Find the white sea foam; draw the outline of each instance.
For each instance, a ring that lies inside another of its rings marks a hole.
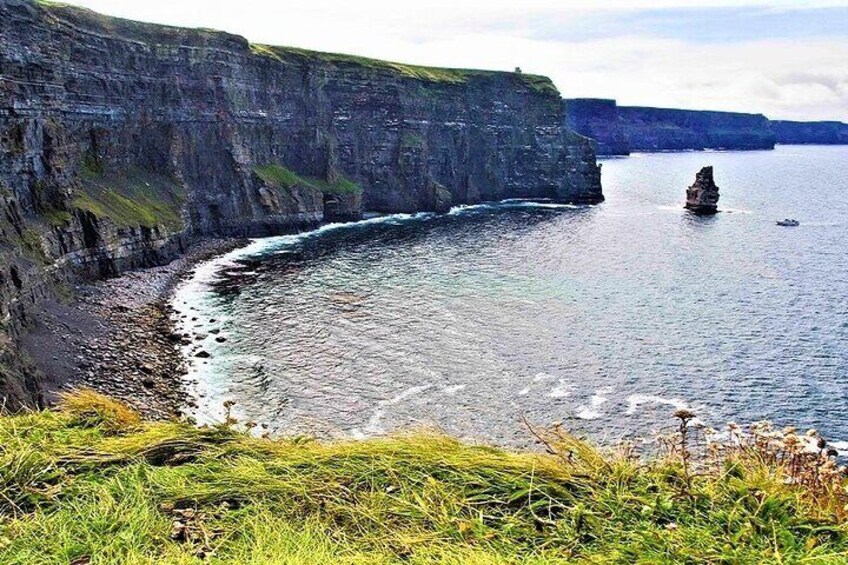
[[[454,207],[448,212],[448,215],[457,215],[480,210],[506,208],[535,208],[558,209],[578,209],[583,206],[577,205],[544,200],[544,199],[535,200],[521,199],[506,199],[501,201],[470,205],[462,205]]]
[[[581,405],[576,411],[575,416],[578,418],[588,420],[592,420],[601,418],[603,414],[600,410],[601,406],[609,401],[608,395],[612,393],[612,389],[608,387],[597,390],[595,394],[590,399],[588,405]]]
[[[370,435],[379,435],[386,432],[380,423],[385,413],[385,408],[397,404],[409,398],[420,394],[433,387],[431,383],[412,387],[389,399],[383,400],[378,402],[377,407],[365,427],[364,431],[354,430],[351,433],[358,438],[360,433],[366,437]]]
[[[677,409],[687,409],[689,408],[686,402],[681,399],[675,398],[666,398],[654,395],[640,394],[629,395],[627,399],[628,408],[625,413],[628,415],[632,415],[636,413],[639,407],[644,404],[657,404],[671,406]]]
[[[537,373],[533,378],[533,382],[541,382],[547,380],[553,379],[554,377],[555,376],[547,373]]]
[[[561,379],[560,379],[556,387],[555,387],[549,392],[548,396],[552,398],[563,398],[569,396],[573,391],[575,387],[571,384]]]
[[[840,455],[845,455],[848,451],[848,441],[836,440],[838,441],[828,441],[828,445],[834,448],[838,451]]]

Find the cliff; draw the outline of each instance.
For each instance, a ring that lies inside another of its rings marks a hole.
[[[618,106],[614,100],[588,99],[564,100],[566,123],[580,133],[597,141],[599,154],[625,154],[636,152],[718,149],[749,150],[774,149],[775,137],[765,116],[758,114]]]
[[[607,99],[573,99],[563,101],[567,127],[596,141],[598,155],[627,155],[632,151],[632,146],[619,114],[619,109],[615,100]]]
[[[848,144],[848,124],[842,122],[832,121],[806,122],[772,120],[770,124],[779,144],[809,144],[832,145]]]
[[[109,276],[131,268],[164,263],[180,254],[188,242],[201,235],[260,236],[299,230],[328,220],[357,219],[363,211],[402,212],[448,209],[451,205],[517,197],[548,198],[566,202],[593,203],[603,199],[591,141],[564,129],[559,93],[547,78],[527,74],[419,67],[349,56],[250,44],[244,38],[220,32],[174,28],[106,17],[83,9],[26,0],[0,0],[0,321],[0,392],[8,405],[31,401],[38,387],[14,351],[14,343],[26,324],[30,308],[80,276]]]

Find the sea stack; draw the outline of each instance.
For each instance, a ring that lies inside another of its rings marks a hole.
[[[719,187],[715,184],[713,176],[713,166],[703,167],[697,174],[694,184],[687,189],[687,199],[685,207],[696,214],[703,215],[715,214],[717,211],[717,203],[719,199]]]

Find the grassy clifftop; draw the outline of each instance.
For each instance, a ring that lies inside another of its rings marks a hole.
[[[0,564],[93,563],[590,563],[844,563],[848,549],[841,478],[828,471],[833,462],[823,453],[806,455],[789,447],[792,432],[783,433],[780,449],[758,444],[771,432],[763,429],[732,444],[709,465],[709,456],[697,464],[690,451],[648,461],[602,452],[559,431],[541,436],[549,454],[514,453],[469,445],[436,434],[322,444],[305,438],[281,440],[259,439],[239,431],[236,423],[200,429],[184,423],[146,423],[127,407],[87,391],[67,397],[61,410],[0,417]]]
[[[539,75],[486,70],[421,66],[345,54],[322,52],[298,48],[251,44],[251,50],[256,54],[273,58],[281,62],[313,60],[337,66],[351,66],[369,70],[383,71],[403,77],[429,82],[459,84],[464,83],[476,77],[494,77],[498,76],[511,77],[535,91],[559,95],[559,91],[548,77]]]
[[[517,83],[524,85],[533,91],[559,96],[559,91],[548,77],[538,75],[485,70],[431,67],[407,64],[352,55],[314,51],[300,48],[252,44],[242,37],[221,31],[200,28],[190,29],[128,20],[101,14],[88,9],[49,0],[36,0],[36,4],[52,15],[99,32],[154,44],[160,43],[177,45],[210,46],[218,43],[250,49],[254,55],[269,57],[283,63],[314,63],[359,69],[364,72],[377,71],[426,82],[456,84],[462,84],[476,77],[514,77]],[[282,7],[280,17],[285,18]]]

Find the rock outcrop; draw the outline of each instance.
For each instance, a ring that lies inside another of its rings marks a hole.
[[[776,141],[775,134],[770,130],[768,118],[760,114],[618,106],[614,100],[592,99],[573,99],[564,101],[567,124],[581,134],[596,140],[598,144],[598,154],[611,155],[624,155],[633,152],[646,152],[715,149],[750,150],[773,149]]]
[[[779,144],[797,145],[804,144],[835,145],[841,145],[848,144],[848,124],[836,121],[805,122],[773,120],[770,124]]]
[[[558,91],[547,78],[528,74],[425,68],[348,56],[250,44],[244,38],[220,32],[182,29],[106,17],[78,8],[29,0],[0,0],[0,321],[0,393],[8,406],[32,402],[37,387],[14,352],[14,342],[27,322],[27,311],[44,297],[58,293],[76,276],[111,276],[124,270],[171,261],[198,235],[259,236],[300,230],[327,221],[357,219],[363,211],[406,212],[447,209],[453,205],[516,197],[548,198],[563,202],[594,203],[603,199],[592,142],[566,129]]]
[[[696,214],[703,215],[715,214],[717,211],[717,205],[719,198],[719,187],[715,184],[713,176],[713,166],[708,166],[702,168],[696,175],[695,183],[687,189],[687,198],[685,207]]]

